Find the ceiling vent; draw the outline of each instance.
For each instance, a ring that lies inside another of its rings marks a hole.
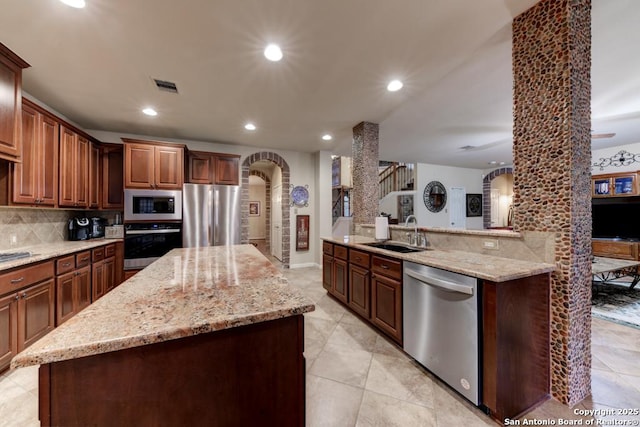
[[[175,83],[168,81],[161,80],[157,79],[153,79],[156,85],[159,90],[174,93],[178,93],[177,87]]]

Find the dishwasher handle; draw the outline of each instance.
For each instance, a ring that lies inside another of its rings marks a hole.
[[[475,294],[474,293],[474,287],[465,285],[458,284],[433,277],[429,277],[416,272],[411,270],[405,270],[405,274],[425,284],[435,287],[439,288],[446,291],[455,292],[471,295]]]

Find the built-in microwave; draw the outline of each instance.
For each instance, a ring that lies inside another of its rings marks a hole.
[[[124,209],[124,218],[125,222],[140,221],[177,221],[182,220],[182,192],[179,190],[150,190],[124,189],[125,200]]]

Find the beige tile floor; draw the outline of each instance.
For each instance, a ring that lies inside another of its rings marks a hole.
[[[316,311],[305,315],[305,353],[307,364],[307,426],[487,426],[498,425],[479,410],[453,392],[378,333],[327,295],[321,285],[321,270],[314,268],[282,270],[292,283],[300,287],[316,305]],[[539,420],[580,419],[573,410],[618,408],[623,409],[640,408],[640,330],[594,318],[592,332],[592,395],[572,409],[553,400],[548,401],[528,414],[526,418]],[[33,367],[6,372],[0,376],[0,426],[37,426],[37,368]],[[616,417],[599,417],[604,421],[627,419],[640,422],[640,416]]]

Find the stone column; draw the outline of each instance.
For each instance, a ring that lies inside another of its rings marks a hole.
[[[519,232],[539,231],[555,233],[555,259],[558,270],[552,275],[551,292],[551,394],[563,403],[574,405],[590,395],[591,339],[591,259],[590,130],[591,0],[543,0],[532,8],[516,18],[513,23],[514,125],[514,227]]]
[[[367,122],[362,122],[353,128],[352,161],[352,174],[353,188],[351,198],[351,210],[353,218],[353,225],[373,224],[378,213],[379,205],[379,184],[378,172],[379,156],[378,152],[379,140],[379,124]]]

